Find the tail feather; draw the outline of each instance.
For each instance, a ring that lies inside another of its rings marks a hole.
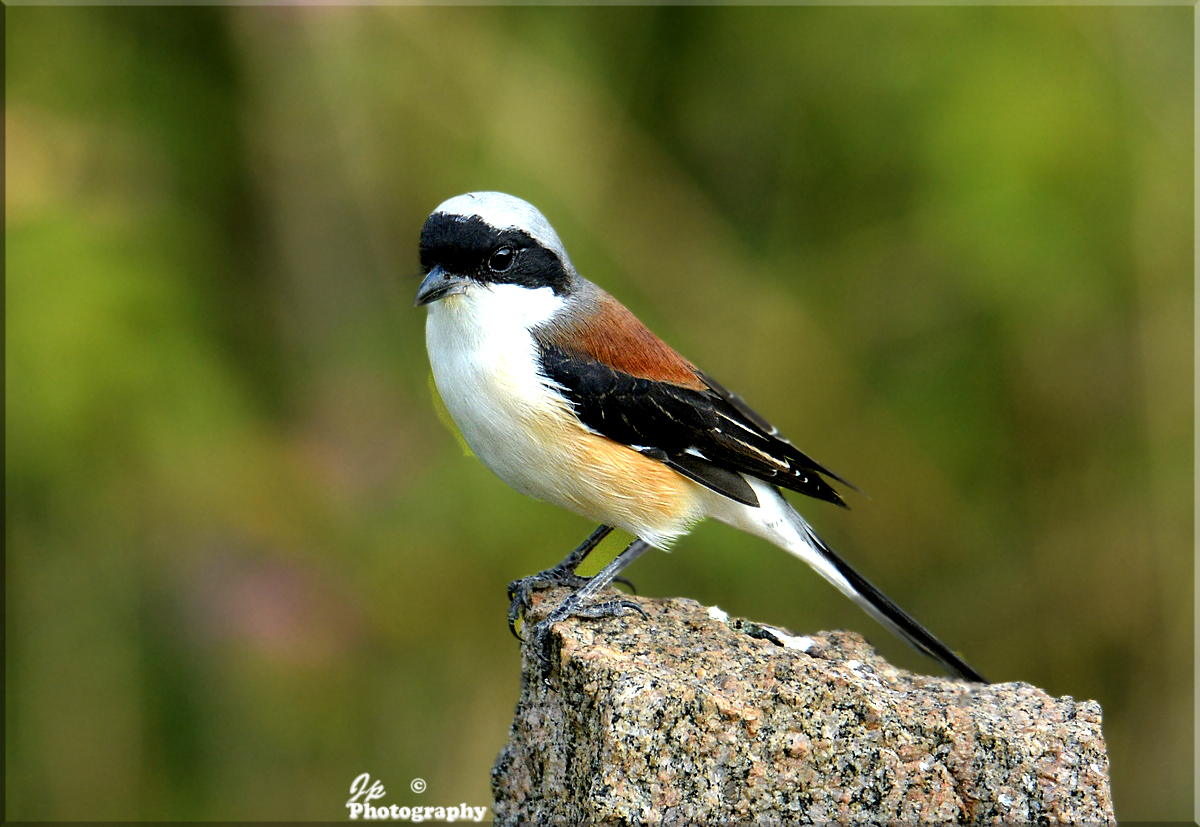
[[[827,545],[797,513],[801,531],[808,544],[837,572],[838,578],[829,577],[824,567],[814,567],[866,611],[917,650],[933,658],[949,671],[967,680],[980,683],[989,683],[984,677],[859,573]]]
[[[804,560],[821,575],[889,629],[920,652],[933,658],[950,672],[970,681],[988,683],[986,679],[861,575],[826,544],[774,486],[754,478],[746,477],[760,502],[757,508],[724,498],[708,512],[713,517],[768,540]]]

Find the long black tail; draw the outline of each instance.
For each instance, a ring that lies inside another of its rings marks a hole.
[[[981,683],[989,683],[984,677],[867,580],[827,545],[798,513],[793,510],[798,528],[811,547],[845,582],[839,582],[820,566],[814,566],[818,571],[849,596],[866,611],[919,651],[938,661],[950,672],[970,681]]]

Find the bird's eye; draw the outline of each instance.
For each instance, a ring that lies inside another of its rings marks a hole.
[[[515,252],[512,247],[504,246],[494,251],[491,255],[488,261],[488,265],[491,270],[495,272],[504,272],[510,268],[515,257]]]

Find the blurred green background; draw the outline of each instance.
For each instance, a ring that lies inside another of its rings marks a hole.
[[[504,623],[508,580],[550,566],[594,526],[513,493],[458,447],[431,407],[421,311],[413,308],[420,223],[441,200],[473,189],[503,189],[535,202],[554,224],[580,270],[619,297],[674,346],[747,399],[805,450],[864,489],[848,513],[816,502],[797,503],[837,549],[995,682],[1018,680],[1103,704],[1117,816],[1135,820],[1192,818],[1193,225],[1192,221],[1192,8],[339,8],[6,8],[6,816],[11,819],[343,819],[351,779],[369,771],[396,805],[490,803],[489,768],[505,737],[518,690],[518,651]],[[901,665],[937,673],[795,559],[720,525],[702,525],[671,554],[650,554],[629,572],[644,595],[686,596],[799,632],[852,627]]]

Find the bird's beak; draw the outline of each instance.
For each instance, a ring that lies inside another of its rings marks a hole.
[[[430,271],[421,284],[416,295],[415,302],[416,306],[426,305],[437,301],[447,296],[464,293],[468,279],[448,272],[438,265]]]

